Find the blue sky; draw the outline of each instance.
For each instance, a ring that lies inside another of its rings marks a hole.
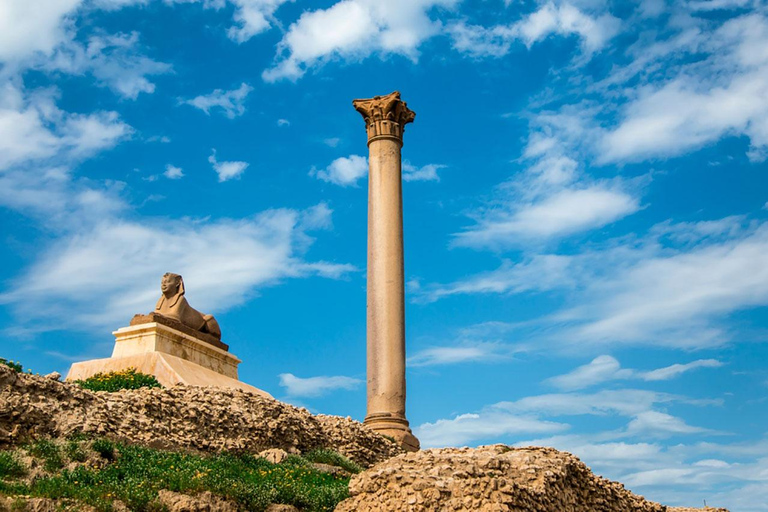
[[[281,399],[321,412],[363,419],[365,412],[366,135],[351,100],[398,90],[418,116],[404,136],[405,269],[407,284],[408,416],[424,446],[536,443],[572,451],[599,473],[621,481],[634,491],[666,504],[728,506],[734,511],[768,511],[768,344],[768,9],[765,3],[740,0],[543,1],[353,0],[308,2],[277,0],[0,0],[0,233],[3,243],[0,293],[1,357],[19,360],[36,372],[65,371],[73,361],[110,356],[113,331],[154,306],[163,272],[182,273],[191,305],[216,315],[231,351],[243,359],[240,377]]]

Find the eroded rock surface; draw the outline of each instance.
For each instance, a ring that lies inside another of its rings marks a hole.
[[[240,390],[183,386],[164,389],[142,389],[111,393],[86,391],[74,385],[42,377],[17,373],[0,364],[0,448],[42,437],[64,437],[79,432],[161,448],[206,451],[243,451],[256,454],[269,448],[279,448],[291,453],[301,453],[319,448],[331,449],[366,467],[403,452],[395,443],[367,429],[353,419],[328,416],[313,416],[306,410]]]
[[[651,502],[626,490],[623,485],[597,476],[575,456],[549,448],[512,448],[501,445],[472,448],[447,448],[404,454],[391,459],[353,477],[350,483],[350,498],[342,502],[335,510],[339,512],[399,511],[554,512],[679,512],[692,509],[675,509]],[[728,512],[723,509],[706,509],[712,512]]]

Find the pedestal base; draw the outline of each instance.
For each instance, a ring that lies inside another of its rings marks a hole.
[[[420,450],[420,441],[413,435],[409,426],[409,422],[403,417],[387,413],[371,413],[364,419],[364,425],[377,433],[391,437],[407,451],[414,452]]]
[[[142,373],[153,375],[163,386],[168,387],[178,384],[221,387],[246,390],[266,397],[273,398],[268,393],[238,380],[237,367],[241,361],[233,354],[200,340],[188,334],[158,323],[148,323],[122,328],[114,332],[116,339],[112,357],[81,362],[73,364],[66,378],[67,381],[84,380],[98,373],[112,372],[133,368]]]

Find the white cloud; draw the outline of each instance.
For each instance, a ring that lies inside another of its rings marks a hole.
[[[357,388],[362,382],[361,380],[345,376],[321,376],[306,378],[301,378],[289,373],[279,374],[280,381],[280,385],[285,388],[288,395],[295,397],[318,397],[339,389],[349,390]]]
[[[569,373],[548,379],[548,382],[556,387],[563,389],[580,389],[594,385],[603,382],[630,377],[631,375],[631,370],[621,369],[619,361],[612,357],[607,355],[603,355],[596,358],[588,364],[580,367]]]
[[[271,19],[278,8],[289,0],[230,0],[236,7],[235,12],[233,17],[236,24],[228,29],[227,33],[229,38],[239,43],[246,42],[254,36],[265,31],[271,27]]]
[[[630,419],[626,427],[602,432],[594,437],[603,441],[636,436],[650,436],[661,438],[684,434],[705,434],[713,431],[689,425],[679,418],[656,410],[656,406],[668,406],[680,402],[702,405],[712,405],[694,402],[682,397],[667,394],[635,389],[605,390],[590,394],[570,393],[529,396],[513,402],[500,402],[485,407],[478,412],[458,415],[454,418],[425,423],[415,428],[414,432],[425,447],[451,446],[489,442],[498,442],[501,436],[512,436],[519,438],[521,434],[554,433],[568,431],[571,425],[553,420],[558,417],[587,415],[592,416],[592,423],[604,422],[614,424],[617,417]],[[653,452],[654,447],[646,446],[642,450]],[[620,454],[614,454],[614,458],[619,458]]]
[[[327,138],[323,140],[323,143],[329,147],[334,148],[338,146],[341,140],[341,139],[337,137],[333,137],[331,138]]]
[[[311,169],[309,175],[314,176],[323,181],[332,183],[343,187],[350,186],[358,186],[358,181],[367,175],[368,169],[368,163],[365,157],[357,155],[351,155],[348,157],[341,157],[336,159],[324,169],[318,170],[314,168]]]
[[[278,119],[277,124],[278,127],[286,127],[290,126],[291,122],[286,119]]]
[[[546,254],[533,256],[530,260],[520,263],[514,264],[506,259],[497,270],[479,274],[445,285],[437,284],[424,286],[412,292],[413,301],[417,303],[428,303],[453,295],[481,293],[507,293],[512,294],[532,291],[539,292],[558,289],[573,283],[571,267],[573,263],[573,257]]]
[[[603,343],[643,343],[692,348],[718,345],[729,341],[730,335],[717,322],[733,312],[768,304],[768,270],[762,263],[762,256],[768,248],[768,225],[761,224],[740,235],[724,241],[703,242],[691,249],[671,252],[658,247],[649,247],[650,251],[640,251],[636,254],[623,252],[630,260],[609,274],[590,284],[582,297],[583,305],[572,308],[566,315],[572,318],[581,318],[584,323],[571,329],[567,334],[574,342]],[[601,265],[596,260],[593,265]]]
[[[494,210],[480,217],[477,225],[455,235],[453,245],[477,248],[508,247],[526,239],[544,239],[561,237],[610,224],[638,210],[640,206],[638,199],[618,188],[614,188],[603,185],[597,185],[584,188],[564,189],[539,201],[521,205],[510,201],[511,210],[504,211]]]
[[[404,181],[440,181],[437,171],[440,169],[447,167],[439,164],[428,164],[419,168],[414,166],[408,162],[403,162],[402,167],[402,177]]]
[[[581,389],[605,382],[616,380],[622,380],[635,379],[647,381],[654,381],[669,380],[692,370],[703,368],[720,368],[724,363],[714,359],[697,360],[686,364],[676,364],[650,371],[641,371],[632,369],[622,368],[618,360],[608,355],[600,355],[587,364],[579,367],[569,373],[547,379],[547,382],[561,389],[574,390]]]
[[[306,230],[329,225],[323,218],[331,212],[325,207],[300,211],[284,209],[266,211],[246,219],[197,220],[187,219],[176,221],[145,218],[142,223],[125,220],[113,215],[105,215],[92,225],[80,228],[61,237],[43,251],[41,256],[0,296],[0,303],[10,305],[22,323],[39,330],[109,328],[125,324],[133,314],[151,310],[159,290],[159,280],[164,272],[171,271],[184,275],[189,299],[195,308],[211,313],[221,312],[252,298],[261,288],[274,285],[284,279],[319,275],[325,277],[337,278],[355,269],[351,265],[304,261],[303,254],[313,242]]]
[[[575,35],[580,38],[583,52],[588,55],[603,48],[618,32],[620,21],[608,13],[593,16],[584,12],[577,7],[569,3],[556,4],[552,2],[548,2],[535,11],[515,23],[490,27],[471,25],[463,21],[450,24],[447,29],[452,38],[453,48],[460,52],[469,54],[476,57],[500,57],[506,55],[514,42],[519,41],[530,47],[552,35],[568,36]]]
[[[716,368],[721,367],[723,363],[714,359],[704,359],[685,364],[674,364],[663,368],[641,373],[641,379],[648,381],[652,381],[669,380],[689,371],[700,368]]]
[[[171,164],[167,164],[164,172],[164,176],[169,179],[181,179],[184,175],[183,170],[179,167],[174,166]]]
[[[208,160],[212,165],[218,176],[218,181],[221,183],[233,179],[239,179],[242,174],[248,167],[249,163],[241,161],[227,161],[219,162],[216,157],[216,152],[214,149],[212,153],[209,157]]]
[[[155,61],[140,53],[138,32],[126,34],[105,35],[101,34],[90,37],[85,45],[72,41],[60,45],[49,59],[45,60],[39,65],[42,69],[60,71],[72,74],[92,73],[98,85],[107,87],[124,98],[136,99],[140,93],[154,93],[155,85],[147,77],[151,75],[159,75],[173,72],[170,64]]]
[[[520,22],[515,27],[516,31],[528,46],[547,37],[551,34],[556,34],[566,36],[574,34],[582,38],[584,50],[589,53],[598,50],[617,33],[620,24],[618,19],[607,13],[596,18],[585,14],[576,7],[568,3],[564,3],[559,5],[549,2]]]
[[[9,82],[0,84],[0,183],[0,205],[43,220],[46,225],[89,224],[93,218],[123,209],[125,205],[117,196],[123,184],[112,181],[99,184],[73,178],[70,167],[97,153],[111,148],[132,134],[132,128],[120,120],[115,112],[95,112],[89,115],[64,112],[54,103],[55,95],[52,90],[41,90],[26,94]],[[89,214],[81,214],[86,208]]]
[[[326,9],[304,12],[298,20],[291,25],[278,46],[278,53],[274,67],[265,70],[262,76],[267,81],[272,82],[283,79],[297,80],[309,69],[334,58],[360,60],[374,53],[403,55],[413,60],[418,56],[418,48],[423,41],[439,32],[441,25],[429,18],[427,11],[438,6],[451,7],[459,0],[393,0],[386,2],[371,0],[342,0]]]
[[[423,423],[414,429],[414,433],[419,439],[424,448],[450,446],[460,446],[482,439],[493,439],[501,436],[559,432],[567,429],[568,425],[556,422],[544,421],[531,417],[512,415],[490,408],[480,413],[463,414],[451,419],[441,419],[431,423]]]
[[[245,113],[245,101],[248,95],[253,89],[250,85],[243,83],[238,88],[228,91],[221,89],[217,89],[207,95],[201,95],[189,100],[183,100],[181,103],[190,105],[201,110],[210,115],[211,110],[215,110],[220,109],[224,115],[230,119],[241,116]]]
[[[2,92],[0,99],[0,170],[29,161],[41,161],[55,157],[70,160],[87,157],[99,151],[113,147],[118,142],[130,136],[133,130],[120,120],[116,112],[96,112],[89,115],[68,113],[57,108],[54,102],[54,98],[50,91],[40,91],[25,96],[21,91],[10,83],[0,84]]]
[[[73,30],[73,21],[72,16],[81,4],[81,0],[41,0],[34,2],[26,0],[4,0],[0,5],[0,60],[5,62],[16,61],[31,57],[37,52],[48,54],[60,43],[69,38],[68,33]]]
[[[617,179],[594,180],[579,169],[579,164],[572,158],[564,154],[565,143],[536,131],[531,134],[521,161],[532,163],[511,179],[497,186],[492,199],[485,208],[478,209],[470,214],[476,224],[454,235],[452,245],[483,249],[504,249],[534,242],[546,242],[607,225],[639,210],[640,206],[637,190],[643,178],[632,181]]]
[[[768,153],[768,59],[763,49],[768,46],[768,19],[762,14],[752,13],[726,21],[714,31],[701,30],[674,44],[657,43],[651,53],[637,56],[638,64],[628,75],[626,69],[619,69],[615,81],[622,83],[644,68],[654,69],[651,59],[668,58],[672,62],[663,62],[669,68],[664,74],[668,79],[626,89],[623,94],[629,100],[621,109],[619,124],[602,132],[597,149],[600,163],[609,163],[671,157],[689,152],[728,136],[746,136],[751,144],[749,155],[753,161],[762,161]],[[707,56],[676,65],[668,54],[674,51]]]
[[[546,336],[541,341],[560,346],[598,349],[606,344],[653,345],[691,349],[711,347],[726,343],[733,337],[726,326],[728,316],[737,311],[768,305],[768,268],[761,264],[768,249],[768,223],[743,221],[741,228],[732,226],[740,216],[702,222],[706,225],[699,227],[691,222],[684,237],[674,223],[666,222],[653,227],[646,238],[628,240],[624,238],[606,242],[603,249],[591,249],[575,255],[543,254],[528,256],[520,264],[504,261],[499,269],[474,275],[447,285],[424,285],[414,292],[416,301],[428,302],[456,294],[546,292],[564,294],[567,299],[563,309],[538,320],[547,329],[534,332],[530,336]]]
[[[431,347],[420,350],[407,359],[408,367],[415,367],[443,365],[472,362],[501,362],[510,358],[515,349],[507,345],[493,342],[465,342],[459,345]]]
[[[633,436],[647,436],[664,437],[676,434],[690,434],[708,432],[708,430],[703,428],[692,426],[687,424],[681,419],[662,412],[654,411],[644,411],[631,420],[627,426],[626,435]]]

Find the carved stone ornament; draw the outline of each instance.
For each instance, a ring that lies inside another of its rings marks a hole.
[[[395,139],[402,144],[404,128],[406,124],[414,121],[415,113],[407,108],[407,103],[400,100],[400,92],[396,91],[384,96],[375,96],[374,98],[353,100],[353,107],[364,117],[368,139],[368,144],[378,139]]]

